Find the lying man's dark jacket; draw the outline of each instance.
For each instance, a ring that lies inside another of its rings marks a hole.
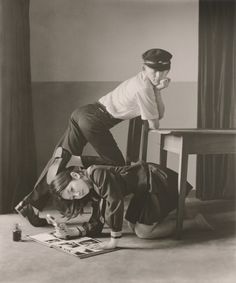
[[[176,172],[167,168],[162,168],[158,165],[153,163],[138,162],[133,165],[120,167],[97,165],[92,166],[87,169],[87,176],[94,185],[94,189],[98,196],[98,200],[105,201],[107,206],[106,220],[112,231],[117,232],[122,230],[124,207],[124,197],[128,195],[132,194],[125,216],[128,221],[132,223],[138,222],[148,225],[152,225],[153,223],[160,222],[167,216],[169,212],[177,208],[178,198],[178,176]],[[87,231],[87,235],[93,235],[101,232],[103,226],[105,214],[105,210],[101,211],[101,203],[94,203],[93,208],[93,213],[88,223],[84,223],[84,226]],[[191,190],[192,186],[187,182],[187,193]]]

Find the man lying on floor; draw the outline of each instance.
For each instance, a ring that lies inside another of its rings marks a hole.
[[[125,216],[131,230],[140,238],[149,239],[165,237],[172,235],[175,231],[175,220],[168,217],[169,213],[177,208],[178,194],[177,184],[178,178],[177,173],[167,168],[162,168],[158,165],[153,163],[138,162],[129,166],[118,166],[96,165],[89,166],[87,169],[77,166],[77,159],[72,156],[65,161],[65,157],[70,153],[59,147],[58,150],[61,154],[57,153],[54,161],[50,167],[47,174],[47,181],[50,193],[56,201],[58,205],[57,209],[65,216],[69,218],[75,217],[83,213],[83,209],[86,205],[90,204],[92,208],[92,214],[88,222],[73,227],[69,227],[65,225],[56,227],[56,235],[60,238],[87,236],[98,236],[102,232],[105,220],[111,229],[111,238],[107,243],[103,243],[103,249],[115,248],[119,240],[122,236],[122,231],[124,208],[124,200],[125,196],[132,194]],[[46,219],[40,218],[35,214],[30,201],[40,194],[33,192],[24,199],[16,208],[19,213],[28,218],[31,223],[36,226],[43,226],[47,223]],[[192,219],[184,220],[183,229],[196,228],[211,229],[211,227],[202,215],[200,213]],[[191,190],[192,186],[187,182],[187,194]]]

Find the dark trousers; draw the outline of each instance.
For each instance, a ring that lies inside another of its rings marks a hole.
[[[67,129],[57,145],[55,149],[60,146],[66,149],[74,155],[81,156],[84,167],[88,167],[93,164],[115,165],[120,166],[125,165],[125,160],[110,131],[111,128],[122,121],[111,116],[103,105],[99,103],[94,103],[83,106],[75,110],[71,115]],[[49,168],[53,161],[53,158],[51,158],[38,179],[32,192],[24,198],[24,201],[31,204],[41,210],[45,206],[47,201],[50,196],[48,190],[48,185],[46,184],[45,177]],[[82,156],[83,149],[87,143],[91,144],[100,157],[92,157]]]
[[[67,130],[60,142],[59,145],[68,150],[75,155],[82,155],[83,150],[86,144],[90,143],[98,154],[107,164],[116,165],[124,165],[125,161],[122,154],[115,141],[110,131],[111,128],[122,121],[113,117],[108,113],[103,105],[99,103],[94,103],[79,108],[72,113]]]

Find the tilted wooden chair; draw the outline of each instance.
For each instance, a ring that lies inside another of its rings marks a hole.
[[[140,160],[146,161],[147,159],[148,134],[149,129],[147,121],[144,121],[139,117],[132,119],[129,121],[128,134],[127,144],[126,155],[126,164],[129,165],[133,162],[136,162]]]
[[[127,143],[126,158],[126,165],[130,165],[132,162],[136,162],[140,160],[147,161],[147,157],[148,137],[149,132],[160,132],[157,130],[150,130],[147,121],[144,121],[139,117],[129,120],[128,135]],[[179,204],[180,209],[177,210],[177,219],[176,223],[177,231],[176,235],[179,239],[181,236],[183,217],[184,205],[185,193],[179,195]],[[164,137],[165,136],[161,135],[160,146],[159,151],[160,149],[160,164],[166,167],[167,161],[167,152],[164,148]]]

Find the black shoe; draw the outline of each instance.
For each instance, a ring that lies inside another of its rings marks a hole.
[[[62,160],[58,169],[58,172],[56,173],[60,173],[63,169],[65,169],[68,162],[70,161],[71,157],[71,153],[67,150],[61,147],[58,147],[56,151],[58,151],[55,154],[57,159],[58,158],[62,158]]]
[[[67,164],[71,158],[71,156],[70,152],[65,149],[61,147],[58,147],[54,153],[53,158],[54,159],[48,170],[46,180],[47,178],[47,184],[51,184],[51,183],[57,174],[61,172],[64,168],[65,169]]]
[[[31,204],[25,204],[24,201],[21,201],[15,208],[15,209],[17,212],[17,213],[26,218],[27,218],[31,225],[32,225],[35,227],[41,227],[48,226],[48,223],[46,219],[45,218],[41,218],[37,215],[39,214],[35,214],[34,210]]]

